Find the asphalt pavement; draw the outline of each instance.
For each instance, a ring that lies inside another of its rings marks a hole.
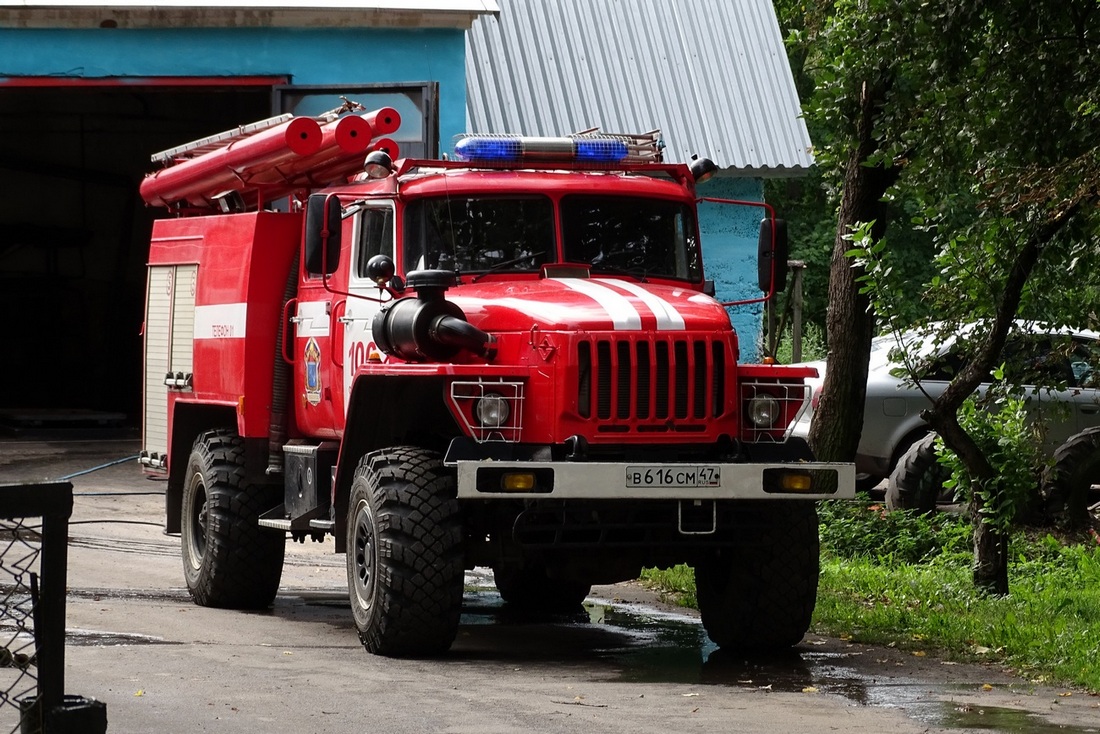
[[[694,613],[668,605],[637,583],[596,588],[582,610],[568,615],[515,617],[500,600],[485,569],[470,571],[460,632],[451,653],[437,659],[395,660],[368,655],[358,642],[348,606],[344,556],[335,554],[330,543],[289,543],[279,596],[270,610],[252,613],[196,607],[184,589],[178,537],[163,533],[163,482],[144,477],[134,460],[140,443],[129,439],[75,440],[70,436],[58,441],[40,437],[0,440],[0,483],[69,477],[74,486],[74,509],[69,528],[65,692],[105,702],[110,732],[347,732],[368,729],[390,733],[603,732],[781,732],[1100,731],[1100,699],[1077,692],[1045,688],[989,667],[950,665],[902,652],[811,635],[789,655],[755,660],[722,653],[707,639]],[[13,724],[14,709],[0,705],[0,733]]]

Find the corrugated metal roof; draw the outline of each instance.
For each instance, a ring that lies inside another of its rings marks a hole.
[[[558,135],[598,127],[607,132],[643,132],[661,128],[666,145],[665,160],[683,163],[696,153],[714,160],[719,166],[766,175],[800,174],[813,163],[809,139],[771,0],[499,0],[500,15],[479,17],[467,33],[467,129],[472,132],[519,133],[529,135]]]

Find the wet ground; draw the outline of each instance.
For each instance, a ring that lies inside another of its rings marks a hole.
[[[952,665],[931,659],[915,665],[911,654],[812,635],[786,655],[747,657],[719,650],[710,642],[694,613],[670,611],[665,604],[592,596],[573,613],[515,616],[491,586],[491,573],[477,570],[469,574],[459,635],[452,652],[439,666],[461,669],[465,666],[543,666],[596,682],[689,686],[763,693],[787,693],[839,698],[854,706],[892,709],[932,730],[998,732],[1031,734],[1100,732],[1100,699],[1067,689],[1042,688],[991,667]],[[355,638],[345,591],[286,590],[271,611],[253,614],[305,625],[319,625]],[[154,635],[69,629],[69,647],[168,646],[183,644]],[[76,592],[74,597],[103,603],[144,600],[189,605],[191,600],[183,589],[160,593],[87,589]],[[649,597],[651,593],[635,585],[601,587],[601,591],[625,590],[632,597]],[[601,706],[562,699],[561,704]]]
[[[225,707],[238,713],[239,729],[220,716],[164,731],[277,731],[255,723],[275,719],[284,702],[262,688],[272,675],[291,690],[297,677],[310,678],[309,691],[331,690],[318,706],[326,716],[306,727],[316,731],[342,731],[361,701],[362,681],[352,686],[346,676],[421,684],[433,699],[443,698],[441,681],[453,681],[454,696],[471,687],[483,692],[459,701],[437,701],[442,724],[427,726],[421,712],[406,712],[388,724],[389,731],[591,731],[573,719],[542,720],[546,708],[557,714],[581,713],[610,731],[680,731],[734,714],[740,731],[799,731],[1100,732],[1100,698],[1078,691],[1047,687],[1017,678],[996,666],[957,665],[903,651],[811,635],[787,655],[751,659],[723,652],[710,643],[693,611],[675,609],[636,583],[601,587],[575,613],[540,617],[515,616],[494,590],[489,571],[470,572],[460,632],[450,655],[438,661],[389,661],[366,655],[359,646],[347,604],[344,559],[321,546],[289,545],[282,590],[272,609],[257,614],[195,608],[181,585],[178,540],[159,531],[163,503],[160,484],[142,478],[132,463],[112,464],[136,452],[135,442],[0,442],[0,480],[72,476],[77,496],[70,532],[68,658],[75,692],[107,700],[113,731],[147,731],[148,721],[184,721]],[[234,681],[233,705],[223,701],[225,684],[208,665],[212,658]],[[247,721],[251,697],[263,697]],[[341,686],[348,686],[349,703],[341,704]],[[669,711],[682,709],[686,718],[671,718]],[[530,709],[530,721],[515,714]],[[293,674],[281,666],[296,662]]]

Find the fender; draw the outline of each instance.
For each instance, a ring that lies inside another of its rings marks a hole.
[[[346,519],[350,489],[355,470],[361,458],[370,451],[411,442],[443,453],[451,438],[462,434],[446,404],[445,394],[452,377],[441,372],[427,372],[420,374],[358,374],[352,387],[333,488],[336,552],[345,552]]]

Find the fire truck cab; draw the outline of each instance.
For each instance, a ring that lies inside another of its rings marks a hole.
[[[850,464],[814,462],[807,445],[789,433],[809,397],[806,368],[741,364],[737,333],[704,275],[696,211],[698,178],[707,167],[661,163],[659,137],[589,134],[563,138],[469,136],[457,142],[454,160],[396,160],[396,145],[341,141],[336,131],[350,117],[384,129],[385,114],[344,109],[324,119],[295,118],[174,151],[166,168],[142,184],[145,198],[180,215],[155,222],[151,245],[145,330],[146,385],[143,465],[168,477],[166,529],[180,533],[187,588],[199,605],[265,608],[277,594],[286,538],[327,540],[346,556],[351,610],[362,642],[370,652],[394,656],[434,654],[448,649],[457,633],[466,568],[491,567],[502,598],[515,608],[576,609],[594,584],[634,579],[645,566],[693,565],[704,626],[720,647],[767,649],[797,644],[809,626],[818,578],[817,499],[854,496],[854,471]],[[761,230],[761,288],[773,293],[785,266],[784,228],[767,212]],[[317,141],[316,147],[287,143],[304,130]]]

